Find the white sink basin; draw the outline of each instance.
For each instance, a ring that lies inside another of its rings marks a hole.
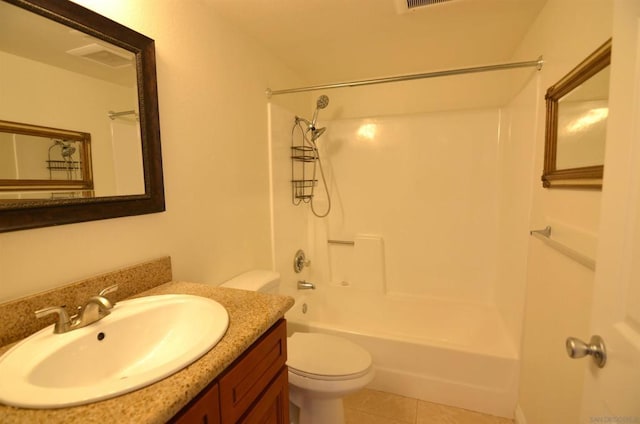
[[[62,334],[54,334],[51,325],[19,343],[0,358],[0,403],[24,408],[57,408],[85,404],[130,392],[160,380],[180,370],[195,361],[219,342],[228,327],[228,313],[222,305],[210,299],[189,295],[158,295],[118,302],[105,318],[88,326]]]

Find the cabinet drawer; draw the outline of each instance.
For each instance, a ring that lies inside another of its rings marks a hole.
[[[228,373],[221,377],[219,381],[220,397],[220,405],[222,413],[222,423],[236,423],[241,416],[245,413],[279,372],[286,362],[286,321],[282,319],[256,342],[251,350],[240,357],[233,365]]]

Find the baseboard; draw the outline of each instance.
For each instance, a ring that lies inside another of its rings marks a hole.
[[[515,416],[515,424],[526,424],[526,419],[523,411],[518,403],[517,405],[516,403]]]

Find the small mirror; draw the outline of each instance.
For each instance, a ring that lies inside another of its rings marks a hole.
[[[546,124],[544,172],[542,176],[543,187],[556,187],[602,188],[602,184],[608,101],[611,48],[612,43],[610,39],[558,82],[546,91]]]
[[[49,198],[61,195],[61,191],[67,191],[68,197],[92,197],[93,187],[91,154],[90,145],[91,137],[88,133],[77,131],[43,127],[0,120],[0,200],[24,198],[24,191],[29,193],[28,198]]]

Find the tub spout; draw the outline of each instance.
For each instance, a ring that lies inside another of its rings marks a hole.
[[[298,290],[306,290],[311,289],[315,290],[315,288],[316,288],[314,283],[305,281],[306,280],[301,280],[297,282],[297,286]]]

